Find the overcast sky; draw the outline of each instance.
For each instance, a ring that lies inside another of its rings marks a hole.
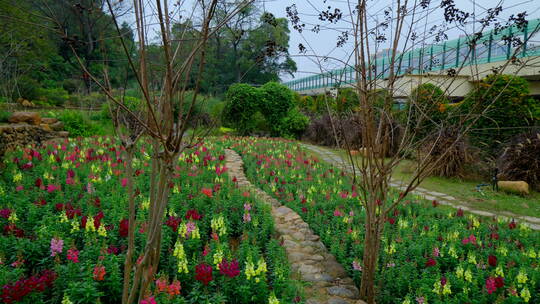
[[[298,71],[294,76],[301,77],[320,72],[320,66],[313,55],[334,57],[344,60],[351,54],[352,47],[350,43],[342,48],[336,48],[337,37],[340,29],[351,26],[343,21],[332,25],[327,29],[323,29],[317,34],[311,31],[314,24],[320,24],[318,17],[320,9],[326,9],[329,5],[333,8],[337,7],[341,9],[345,19],[350,18],[347,0],[259,0],[261,9],[271,12],[277,17],[286,17],[286,7],[296,3],[299,16],[306,25],[305,30],[300,34],[289,25],[291,35],[289,52],[297,63]],[[501,4],[504,10],[499,16],[501,21],[506,21],[511,14],[527,11],[529,20],[540,17],[540,0],[502,0]],[[486,9],[496,6],[499,0],[456,0],[457,8],[475,14],[481,18]],[[443,19],[442,9],[438,8],[441,0],[432,0],[430,6],[432,10],[427,18],[418,21],[416,26],[419,31],[423,29],[427,20],[428,27],[434,24],[440,24]],[[383,19],[383,10],[396,1],[388,0],[368,0],[368,11],[375,18]],[[321,65],[326,69],[341,68],[340,64],[335,61],[329,60]],[[450,40],[458,37],[462,32],[455,29],[447,30],[447,35]],[[300,54],[298,47],[300,42],[308,48],[308,53],[304,55]],[[283,77],[284,81],[292,78]]]

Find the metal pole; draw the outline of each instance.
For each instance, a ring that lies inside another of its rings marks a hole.
[[[455,67],[458,67],[459,65],[460,49],[460,37],[458,37],[456,52],[456,62]]]
[[[488,55],[487,62],[490,63],[491,61],[492,47],[493,37],[492,33],[490,33],[489,40],[488,51]]]
[[[443,48],[442,61],[442,68],[444,71],[445,66],[446,54],[446,40],[443,44]]]

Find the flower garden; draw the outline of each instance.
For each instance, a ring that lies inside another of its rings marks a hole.
[[[139,303],[298,303],[304,300],[301,282],[292,278],[286,252],[276,237],[270,206],[238,187],[234,179],[230,180],[225,162],[224,148],[231,147],[242,155],[247,176],[261,188],[298,213],[359,285],[362,270],[363,238],[363,211],[350,176],[308,154],[296,142],[274,139],[236,138],[225,137],[210,139],[183,154],[176,165],[170,201],[164,222],[161,260],[149,294]],[[94,137],[50,142],[40,148],[28,147],[7,155],[5,168],[0,177],[0,300],[5,303],[119,303],[122,292],[123,272],[129,223],[127,217],[126,180],[124,170],[125,151],[108,137]],[[502,219],[479,217],[410,196],[387,220],[377,281],[380,291],[377,303],[540,303],[540,234],[524,225]],[[149,201],[144,195],[149,189],[149,145],[141,144],[134,159],[137,210],[136,241],[140,249],[145,242]]]
[[[26,148],[6,156],[6,166],[0,177],[0,302],[7,303],[120,303],[122,293],[123,267],[127,245],[128,225],[125,173],[123,169],[125,153],[120,146],[106,137],[83,138],[45,144],[42,148]],[[274,237],[273,222],[269,211],[270,207],[237,188],[227,176],[222,145],[206,142],[185,153],[177,163],[171,190],[171,196],[164,224],[161,261],[151,291],[140,303],[291,303],[301,298],[301,290],[298,284],[289,278],[290,270],[285,251]],[[149,201],[144,195],[149,189],[149,146],[142,144],[134,159],[137,214],[136,244],[141,249],[145,242],[147,225],[144,219],[148,211]]]
[[[378,303],[540,303],[540,234],[524,225],[501,219],[479,217],[417,198],[411,196],[387,221],[383,240],[379,274],[377,283],[380,288]],[[252,138],[232,139],[228,143],[243,156],[248,177],[266,191],[297,212],[321,238],[322,242],[348,271],[351,277],[359,284],[363,252],[363,211],[351,179],[345,173],[319,161],[316,157],[306,154],[297,143],[281,140],[256,140]]]

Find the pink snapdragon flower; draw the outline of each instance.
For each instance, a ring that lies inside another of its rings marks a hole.
[[[62,253],[63,249],[63,245],[64,241],[61,239],[56,238],[52,238],[51,241],[50,245],[51,255],[53,257],[55,257],[57,254]]]

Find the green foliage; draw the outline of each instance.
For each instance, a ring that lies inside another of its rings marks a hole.
[[[300,138],[310,123],[310,119],[302,113],[301,113],[297,107],[295,107],[288,112],[287,116],[284,117],[280,123],[279,128],[279,132],[280,136],[285,138],[296,139]]]
[[[80,137],[78,136],[86,137],[95,135],[99,135],[104,133],[103,129],[97,124],[91,121],[80,112],[72,110],[66,110],[59,115],[59,119],[64,123],[64,129],[69,132],[71,137]]]
[[[262,102],[260,106],[261,112],[266,118],[271,129],[272,135],[280,135],[280,125],[283,119],[292,108],[294,105],[294,100],[292,92],[289,88],[281,84],[274,82],[268,82],[260,88],[262,95]]]
[[[27,76],[22,76],[18,78],[17,85],[17,91],[15,91],[12,97],[14,100],[20,97],[24,99],[30,100],[34,100],[38,99],[39,95],[38,90],[39,92],[40,84],[36,80]]]
[[[38,100],[42,101],[54,106],[62,106],[69,98],[68,92],[62,88],[40,88],[38,89],[37,90]]]
[[[476,140],[473,141],[480,147],[487,150],[490,154],[495,152],[500,143],[523,131],[522,127],[530,126],[538,122],[540,105],[539,101],[529,97],[530,92],[528,81],[518,76],[499,74],[494,74],[486,77],[479,82],[476,89],[472,91],[466,98],[460,108],[464,115],[468,113],[474,114],[473,119],[477,119],[474,125],[472,135]]]
[[[359,101],[358,96],[355,90],[351,88],[343,88],[339,90],[338,95],[335,101],[335,108],[338,113],[342,113],[347,112],[359,107]]]
[[[413,131],[417,139],[423,138],[434,131],[435,124],[442,122],[447,116],[448,100],[442,89],[437,86],[430,83],[425,83],[420,85],[412,91],[406,105],[406,111],[407,115],[403,115],[409,120],[404,122],[409,124],[409,126]]]
[[[63,89],[67,91],[69,94],[73,94],[79,91],[82,86],[82,82],[76,79],[65,79],[62,83],[62,85]]]
[[[0,109],[0,122],[8,122],[8,119],[11,117],[12,113],[6,110],[2,109]]]
[[[225,125],[234,128],[240,134],[245,135],[249,134],[255,130],[256,126],[253,116],[258,111],[261,95],[257,89],[247,84],[235,84],[228,88],[225,100],[225,105],[223,111],[223,121]]]

